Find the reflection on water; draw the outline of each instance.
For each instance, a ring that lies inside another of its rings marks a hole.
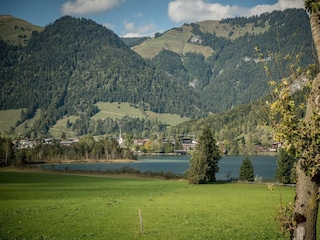
[[[123,163],[95,163],[75,164],[77,163],[69,164],[46,164],[42,165],[43,168],[48,169],[54,168],[55,169],[62,170],[67,168],[71,170],[83,170],[100,171],[121,169],[123,167],[129,167],[145,172],[145,171],[168,172],[170,171],[177,174],[183,174],[189,167],[190,155],[186,155],[182,156],[140,156],[137,162]],[[264,179],[274,179],[277,167],[276,162],[276,156],[248,156],[253,163],[255,175],[261,176]],[[220,180],[224,180],[228,178],[238,178],[239,174],[239,170],[244,156],[224,156],[219,162],[219,171],[216,175],[216,178]]]

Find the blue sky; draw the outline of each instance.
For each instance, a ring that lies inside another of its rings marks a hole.
[[[289,8],[303,8],[303,0],[199,0],[0,0],[0,14],[6,14],[23,19],[35,25],[44,26],[65,15],[89,18],[103,25],[112,30],[120,36],[132,37],[147,36],[152,36],[157,32],[163,32],[172,28],[181,26],[184,23],[188,23],[206,20],[218,20],[238,16],[247,16],[258,15],[264,12],[270,12],[274,10],[283,10]]]

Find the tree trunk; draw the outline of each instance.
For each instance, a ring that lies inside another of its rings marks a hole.
[[[316,240],[316,229],[318,212],[319,196],[318,198],[320,184],[318,179],[310,177],[306,173],[301,167],[303,163],[303,159],[299,159],[297,164],[296,171],[297,178],[296,193],[294,209],[294,218],[296,225],[294,228],[292,239],[295,240]],[[313,116],[314,112],[320,112],[320,74],[319,72],[313,81],[312,92],[309,97],[307,102],[306,121],[310,121],[311,117]],[[320,12],[319,11],[310,14],[310,23],[313,39],[317,54],[317,57],[320,57]]]
[[[318,12],[311,13],[310,16],[310,25],[313,39],[316,50],[317,56],[319,59],[320,55],[320,11],[316,11]]]
[[[301,168],[302,158],[298,162],[296,171],[297,177],[296,193],[294,211],[294,219],[296,223],[293,235],[293,240],[316,240],[316,230],[318,210],[318,189],[319,187],[317,183],[311,179],[311,177],[306,175],[305,171]]]

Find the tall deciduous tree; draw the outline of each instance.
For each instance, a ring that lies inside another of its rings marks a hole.
[[[312,81],[312,89],[307,101],[306,111],[306,115],[304,119],[300,119],[296,114],[298,109],[292,97],[290,87],[290,78],[282,79],[282,83],[276,92],[279,96],[278,100],[273,103],[270,108],[272,115],[281,118],[280,123],[275,124],[276,137],[285,143],[287,150],[294,151],[297,159],[296,170],[296,193],[293,214],[292,224],[289,230],[291,239],[298,240],[316,240],[316,231],[319,200],[320,174],[320,78],[319,72]],[[304,0],[306,10],[310,12],[310,22],[312,34],[318,58],[320,57],[320,0]],[[297,68],[294,72],[300,72],[301,68]]]
[[[254,179],[254,168],[252,163],[248,156],[246,156],[244,160],[242,162],[241,167],[240,165],[239,179],[245,181],[253,181]]]
[[[204,183],[213,182],[216,180],[215,173],[219,171],[218,162],[221,157],[221,154],[214,137],[212,132],[208,126],[205,126],[202,131],[195,149],[190,160],[190,167],[187,173],[188,180],[193,183],[199,184]]]
[[[297,181],[295,202],[294,209],[294,217],[295,225],[292,238],[296,240],[316,240],[316,229],[318,212],[320,179],[320,150],[319,146],[320,138],[320,117],[319,113],[320,95],[320,74],[319,72],[313,80],[312,87],[312,92],[308,98],[307,107],[307,111],[305,120],[306,132],[306,136],[301,136],[303,142],[300,148],[301,153],[296,167]],[[320,56],[320,0],[305,0],[305,4],[306,10],[310,12],[310,22],[313,39],[318,59]]]
[[[86,157],[86,159],[87,161],[89,157],[89,153],[92,151],[94,144],[94,140],[93,136],[89,135],[85,135],[87,136],[83,136],[79,141],[80,146],[82,147]]]
[[[14,158],[14,154],[13,143],[11,139],[7,139],[3,138],[0,137],[0,166],[3,165],[8,165],[12,162]]]

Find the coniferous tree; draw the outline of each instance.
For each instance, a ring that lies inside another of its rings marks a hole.
[[[291,183],[291,179],[293,167],[294,167],[295,159],[282,148],[280,148],[279,153],[277,159],[277,163],[278,167],[277,168],[277,172],[276,177],[278,182],[286,184]]]
[[[190,160],[190,167],[187,173],[187,177],[190,182],[198,184],[212,182],[216,181],[215,174],[219,170],[218,163],[219,159],[221,158],[220,151],[217,145],[216,146],[216,141],[212,132],[208,126],[205,126],[202,131],[195,149]]]
[[[248,156],[246,156],[242,163],[240,167],[239,179],[245,181],[252,181],[254,178],[254,168],[251,161]]]

